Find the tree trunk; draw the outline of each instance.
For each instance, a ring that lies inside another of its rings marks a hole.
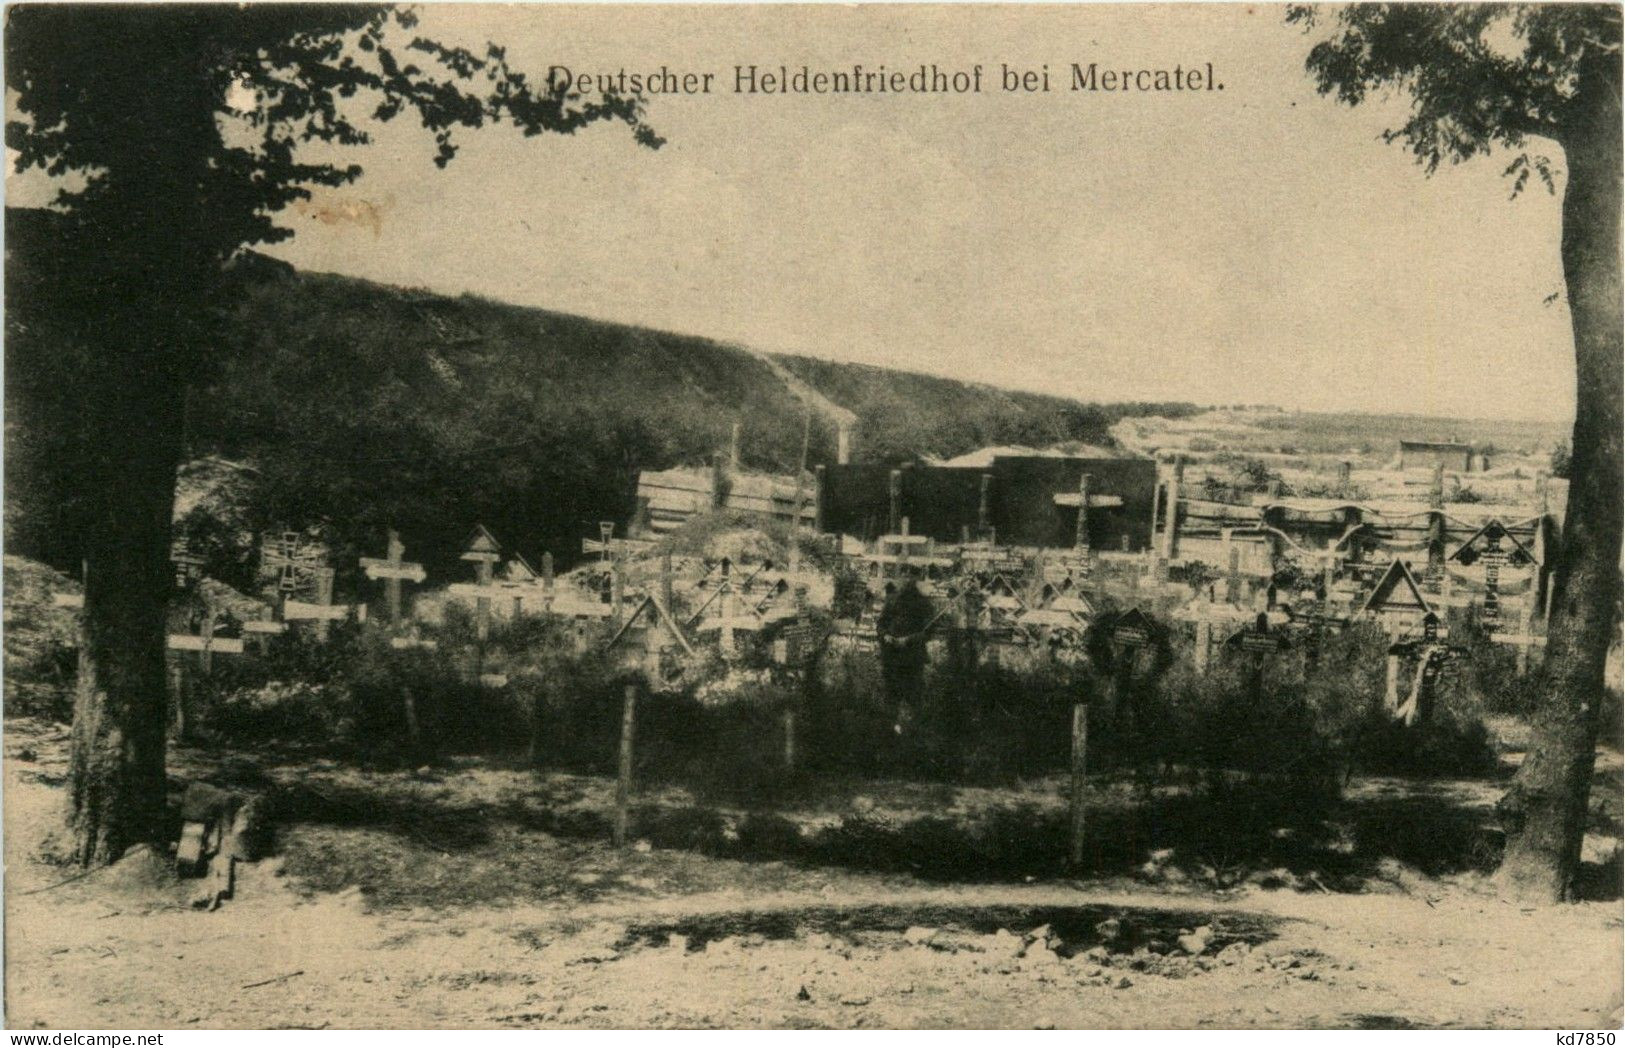
[[[1621,592],[1622,478],[1622,354],[1625,344],[1621,305],[1621,159],[1620,114],[1616,97],[1597,108],[1598,117],[1565,143],[1568,169],[1562,217],[1562,256],[1576,348],[1577,402],[1566,518],[1554,573],[1552,617],[1530,752],[1499,808],[1509,836],[1498,878],[1502,892],[1525,901],[1559,901],[1571,898],[1587,819],[1606,658],[1616,627],[1616,603]]]
[[[173,581],[168,551],[179,443],[179,403],[162,379],[148,377],[91,400],[93,449],[84,480],[95,505],[86,527],[85,594],[71,752],[68,824],[72,835],[72,859],[85,866],[114,862],[133,843],[161,843],[165,829],[165,738],[167,719],[165,656],[166,608]]]

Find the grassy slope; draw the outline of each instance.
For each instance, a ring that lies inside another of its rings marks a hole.
[[[638,470],[705,461],[726,446],[732,423],[741,423],[744,466],[784,472],[800,460],[804,407],[759,355],[707,339],[647,330],[474,298],[431,295],[333,275],[305,273],[250,255],[225,326],[216,374],[204,377],[189,402],[187,428],[191,455],[218,454],[258,468],[247,528],[322,527],[345,553],[372,551],[390,524],[399,527],[414,555],[453,554],[475,521],[484,522],[506,541],[532,554],[546,548],[567,557],[599,520],[627,518]],[[60,510],[73,495],[72,469],[59,442],[47,439],[73,412],[71,357],[51,342],[51,280],[28,263],[53,257],[51,226],[36,213],[8,212],[7,299],[25,305],[8,330],[7,538],[13,549],[63,567],[78,563],[72,523]],[[1125,411],[862,366],[783,357],[784,367],[857,417],[857,461],[891,460],[921,453],[952,455],[991,443],[1108,442],[1106,426]],[[819,417],[811,430],[810,463],[834,459],[833,427]]]

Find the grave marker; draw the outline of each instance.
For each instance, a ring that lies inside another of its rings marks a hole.
[[[1431,612],[1423,618],[1420,638],[1400,641],[1390,646],[1387,653],[1386,702],[1391,715],[1407,726],[1430,720],[1439,683],[1446,674],[1453,671],[1454,665],[1468,656],[1468,649],[1444,643],[1448,631],[1440,626],[1438,616]],[[1416,662],[1410,693],[1402,703],[1397,692],[1401,657],[1415,658]]]
[[[206,562],[205,558],[190,551],[188,538],[184,535],[179,535],[173,540],[171,548],[171,560],[175,567],[175,584],[177,589],[190,589],[201,576],[203,567]]]
[[[607,566],[611,561],[622,560],[630,556],[649,552],[655,545],[654,541],[625,538],[617,539],[613,538],[614,522],[599,522],[600,539],[596,540],[588,538],[582,539],[582,551],[587,554],[596,553],[600,554],[601,562]]]
[[[186,740],[191,722],[188,714],[189,680],[187,656],[196,652],[199,671],[206,675],[211,671],[213,654],[240,655],[245,651],[242,638],[218,637],[214,635],[217,619],[212,613],[198,624],[199,633],[174,633],[166,635],[166,650],[179,653],[174,663],[174,685],[176,698],[175,721],[176,738]]]
[[[478,523],[459,559],[472,562],[475,566],[476,578],[475,588],[472,592],[476,602],[476,639],[483,644],[489,634],[490,601],[495,592],[493,577],[494,566],[501,558],[501,546],[491,532]],[[484,661],[481,653],[476,660]]]
[[[645,687],[651,680],[665,686],[676,679],[666,672],[662,656],[673,647],[690,657],[694,655],[693,649],[667,608],[652,596],[646,596],[605,645],[605,650],[610,651],[623,646],[627,654],[626,667],[643,680]],[[625,847],[629,832],[629,810],[633,786],[632,778],[637,696],[640,685],[633,679],[623,687],[623,704],[612,838],[615,847]]]
[[[388,532],[386,557],[382,558],[360,557],[360,565],[368,580],[385,580],[386,594],[391,630],[399,630],[402,618],[402,582],[407,581],[420,584],[426,580],[426,572],[421,564],[403,561],[404,547],[396,530],[391,528]]]
[[[285,618],[280,612],[282,603],[296,594],[314,591],[319,572],[326,570],[322,564],[322,551],[319,545],[305,542],[299,532],[285,531],[274,538],[265,539],[261,546],[261,571],[274,573],[277,577],[274,618]]]
[[[797,703],[804,700],[811,681],[811,668],[830,637],[805,612],[806,587],[797,587],[795,617],[785,623],[773,643],[772,654],[774,663],[789,673],[798,695],[787,701],[782,717],[783,727],[783,763],[786,769],[793,769],[796,762]]]

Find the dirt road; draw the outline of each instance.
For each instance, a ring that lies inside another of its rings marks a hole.
[[[1417,878],[1379,894],[1145,887],[1128,881],[929,885],[908,876],[711,858],[672,848],[616,853],[599,843],[562,843],[538,830],[522,838],[535,864],[553,867],[560,888],[498,906],[455,882],[461,868],[445,856],[448,906],[381,905],[379,891],[316,889],[272,858],[244,868],[238,896],[214,913],[189,908],[186,887],[166,879],[167,858],[142,854],[72,883],[30,855],[61,804],[60,784],[36,746],[6,761],[6,1006],[10,1027],[193,1027],[1291,1027],[1462,1026],[1595,1028],[1620,1025],[1621,908],[1618,899],[1536,911],[1503,904],[1464,876],[1449,883]],[[328,827],[324,847],[373,846],[365,828]]]

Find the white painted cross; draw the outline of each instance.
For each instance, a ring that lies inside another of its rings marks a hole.
[[[197,653],[199,668],[204,675],[210,672],[213,654],[240,655],[245,651],[242,638],[214,637],[215,617],[211,614],[201,626],[201,632],[197,634],[167,634],[166,649],[182,653]],[[188,691],[185,655],[175,663],[175,679],[174,683],[176,698],[175,722],[177,738],[186,739],[189,727],[187,703]]]
[[[426,580],[426,572],[421,564],[402,561],[405,550],[397,531],[391,527],[388,533],[387,553],[385,558],[361,557],[359,563],[368,579],[385,581],[391,629],[399,629],[402,615],[402,580],[420,584]]]

